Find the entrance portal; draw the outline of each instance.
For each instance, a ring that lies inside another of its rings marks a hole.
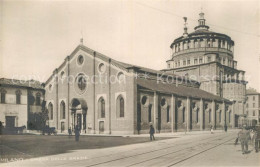
[[[87,108],[88,110],[87,104],[84,99],[80,98],[73,98],[71,102],[71,110],[72,126],[73,130],[75,130],[75,127],[78,126],[81,131],[86,133],[86,129],[87,121],[86,117],[87,115]]]

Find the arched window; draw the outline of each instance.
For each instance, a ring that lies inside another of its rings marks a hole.
[[[199,109],[197,109],[196,114],[196,121],[198,124],[199,120]]]
[[[211,123],[211,110],[209,110],[209,123]]]
[[[182,111],[183,123],[185,122],[185,109],[184,107]]]
[[[170,122],[170,106],[167,106],[167,122]]]
[[[48,110],[49,120],[53,120],[53,105],[54,104],[50,103],[48,105]]]
[[[41,105],[41,95],[39,91],[36,95],[36,105]]]
[[[60,106],[60,119],[65,119],[65,102],[63,101],[61,101]]]
[[[16,104],[21,104],[21,90],[17,90],[16,93]]]
[[[152,118],[151,120],[152,116],[152,105],[149,105],[148,112],[148,121],[151,122],[152,122]]]
[[[221,118],[222,112],[221,110],[219,113],[219,122],[221,122]]]
[[[229,124],[231,121],[231,110],[229,113]]]
[[[119,97],[118,95],[117,102],[117,113],[118,117],[124,117],[124,104],[125,106],[124,102],[124,98],[120,95]]]
[[[98,111],[101,118],[105,118],[105,100],[101,97],[98,102]]]
[[[5,89],[2,89],[0,90],[1,94],[1,103],[5,103],[6,91]]]

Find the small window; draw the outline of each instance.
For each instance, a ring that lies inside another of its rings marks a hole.
[[[125,74],[124,76],[123,72],[119,72],[117,76],[118,81],[121,83],[121,82],[125,82]]]
[[[21,92],[22,91],[18,90],[16,92],[16,104],[21,104]]]
[[[142,105],[145,105],[147,101],[147,96],[143,96],[141,101]]]
[[[190,60],[187,60],[187,65],[190,65]]]
[[[200,58],[199,61],[200,64],[202,64],[202,58]]]
[[[79,55],[77,60],[79,65],[82,65],[84,61],[84,57],[81,55]]]
[[[184,124],[185,120],[185,108],[183,108],[182,112],[182,116],[183,120],[182,120]]]
[[[1,90],[0,88],[1,98],[1,103],[5,103],[6,90],[2,88]]]
[[[149,105],[148,112],[148,121],[151,122],[152,122],[152,105]]]
[[[120,95],[119,95],[116,102],[117,103],[116,106],[117,104],[117,109],[118,117],[124,117],[125,114],[124,113],[125,109],[124,111],[125,107],[124,109],[125,105],[124,98]]]
[[[209,123],[211,123],[211,110],[209,110]]]
[[[194,64],[197,64],[198,62],[198,60],[196,59],[194,59]]]
[[[65,103],[63,100],[60,104],[60,117],[61,119],[65,119],[65,114],[66,116],[65,111]]]
[[[162,107],[166,105],[166,100],[167,99],[163,98],[162,97],[160,105],[162,106]]]
[[[255,101],[255,96],[253,96],[253,101]]]
[[[52,89],[52,84],[50,84],[48,88],[50,92]]]
[[[186,66],[186,61],[183,61],[183,65]]]
[[[167,122],[170,122],[170,106],[167,106]]]
[[[63,70],[60,75],[61,79],[62,79],[66,76],[64,75],[65,73]]]
[[[255,116],[255,111],[253,111],[253,116]]]
[[[48,112],[49,120],[53,120],[53,104],[51,103],[49,103],[48,108]]]
[[[36,105],[41,105],[41,94],[38,92],[36,95]]]
[[[101,118],[105,118],[105,100],[101,97],[98,102],[98,107],[99,113]]]
[[[231,121],[231,110],[229,113],[229,124]]]
[[[196,115],[196,121],[198,124],[199,120],[199,110],[197,108]]]
[[[222,111],[220,111],[219,114],[219,122],[221,122]]]
[[[103,64],[105,63],[100,63],[98,67],[98,69],[100,73],[104,73],[106,68],[107,67]]]
[[[208,62],[211,62],[211,58],[212,57],[208,56]]]

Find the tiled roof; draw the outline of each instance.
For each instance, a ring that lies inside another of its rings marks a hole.
[[[43,87],[41,82],[34,80],[20,80],[14,79],[0,78],[0,85],[8,85],[13,86],[24,87],[28,87],[36,89],[44,89],[44,87]]]
[[[175,94],[175,95],[191,97],[196,98],[200,98],[212,100],[221,101],[228,101],[228,100],[215,95],[202,90],[197,88],[183,86],[183,85],[170,84],[170,83],[157,82],[156,80],[150,80],[142,78],[137,78],[137,84],[142,87],[155,91],[156,91],[164,93]]]

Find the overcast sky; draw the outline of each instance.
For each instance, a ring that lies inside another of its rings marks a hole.
[[[205,14],[206,24],[210,26],[210,30],[229,35],[235,42],[234,59],[238,61],[238,68],[245,71],[249,82],[248,86],[254,87],[260,91],[260,54],[259,9],[260,1],[175,1],[171,0],[151,1],[146,0],[142,1],[127,1],[113,0],[109,1],[105,0],[97,1],[74,1],[1,1],[0,12],[0,71],[1,77],[24,79],[30,79],[31,75],[37,76],[40,81],[44,82],[72,51],[76,48],[80,41],[81,36],[83,36],[85,45],[114,59],[128,63],[155,69],[159,70],[166,67],[166,60],[170,59],[170,44],[176,38],[182,35],[183,31],[183,16],[188,17],[188,32],[194,31],[202,7]]]

